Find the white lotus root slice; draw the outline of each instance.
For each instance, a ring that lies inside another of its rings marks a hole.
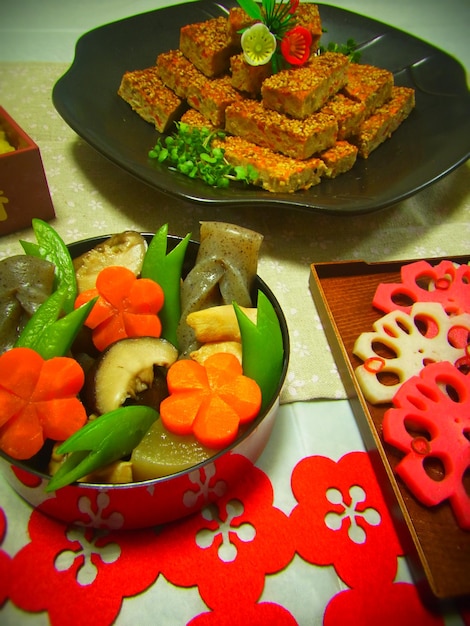
[[[400,387],[405,381],[419,373],[425,365],[433,362],[446,361],[453,363],[468,353],[467,337],[470,332],[470,315],[466,313],[449,317],[440,303],[419,302],[413,305],[409,314],[398,310],[388,313],[373,324],[373,331],[362,333],[355,342],[353,353],[365,362],[355,369],[356,377],[366,399],[373,404],[377,404],[390,402]],[[465,343],[465,345],[452,345],[449,341],[449,332],[458,327],[461,341],[452,343]],[[389,380],[384,382],[385,373],[392,374],[395,384]],[[383,355],[383,346],[388,350],[387,355]],[[462,331],[466,341],[462,342]]]

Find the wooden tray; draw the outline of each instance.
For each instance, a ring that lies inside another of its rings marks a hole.
[[[379,282],[401,282],[400,271],[402,265],[413,261],[390,262],[369,264],[359,261],[334,263],[318,263],[311,266],[310,288],[318,311],[365,443],[374,460],[377,473],[396,520],[397,528],[415,567],[414,574],[420,579],[426,578],[433,594],[439,598],[448,598],[470,594],[470,532],[461,530],[457,525],[450,506],[446,503],[432,508],[421,505],[394,473],[393,469],[401,455],[383,442],[381,434],[381,425],[384,412],[390,405],[374,406],[366,401],[355,378],[354,370],[361,362],[352,352],[355,341],[362,332],[371,331],[373,322],[384,315],[372,307],[372,300]],[[470,257],[451,257],[456,263],[469,263]],[[443,259],[427,259],[433,265]]]

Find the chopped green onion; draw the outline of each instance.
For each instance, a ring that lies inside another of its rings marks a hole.
[[[191,178],[199,178],[212,187],[226,188],[231,180],[252,183],[258,178],[254,168],[241,168],[232,166],[225,160],[224,151],[220,146],[212,147],[213,138],[225,138],[225,133],[220,130],[211,130],[207,128],[194,128],[182,122],[176,122],[177,131],[171,135],[159,139],[156,145],[149,151],[148,156],[160,163],[166,162],[171,167]]]

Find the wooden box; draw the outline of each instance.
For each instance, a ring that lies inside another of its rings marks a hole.
[[[11,233],[31,226],[31,221],[33,217],[50,220],[56,217],[48,186],[39,149],[35,143],[8,114],[4,109],[0,106],[0,130],[4,132],[7,142],[16,149],[10,152],[0,153],[0,235]]]
[[[396,476],[394,468],[401,455],[385,443],[382,436],[382,423],[384,412],[389,405],[372,405],[364,397],[354,372],[356,368],[362,361],[353,354],[354,343],[361,333],[371,331],[373,322],[384,315],[372,306],[372,300],[379,283],[401,283],[400,269],[403,265],[413,261],[368,263],[360,261],[346,261],[337,263],[318,263],[311,266],[310,285],[311,291],[365,444],[371,455],[382,489],[395,518],[396,527],[405,548],[411,557],[416,581],[419,585],[427,581],[434,596],[442,599],[470,595],[470,532],[459,528],[447,501],[433,508],[422,505]],[[461,264],[469,263],[469,257],[450,257],[452,261]],[[425,259],[433,266],[443,259]],[[426,585],[422,584],[422,589],[426,594]]]

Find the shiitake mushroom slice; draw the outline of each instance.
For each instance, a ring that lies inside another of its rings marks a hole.
[[[144,237],[139,233],[135,231],[124,231],[124,232],[113,235],[93,248],[73,260],[77,280],[78,292],[82,292],[95,287],[97,274],[103,269],[111,265],[126,267],[132,271],[136,276],[140,274],[145,254],[148,246]]]
[[[87,373],[83,398],[88,411],[100,415],[113,410],[125,404],[128,399],[135,399],[146,390],[150,389],[153,383],[155,375],[155,368],[162,367],[168,368],[178,357],[178,351],[171,343],[162,338],[148,337],[136,337],[119,340],[107,348],[96,360],[93,365]]]

